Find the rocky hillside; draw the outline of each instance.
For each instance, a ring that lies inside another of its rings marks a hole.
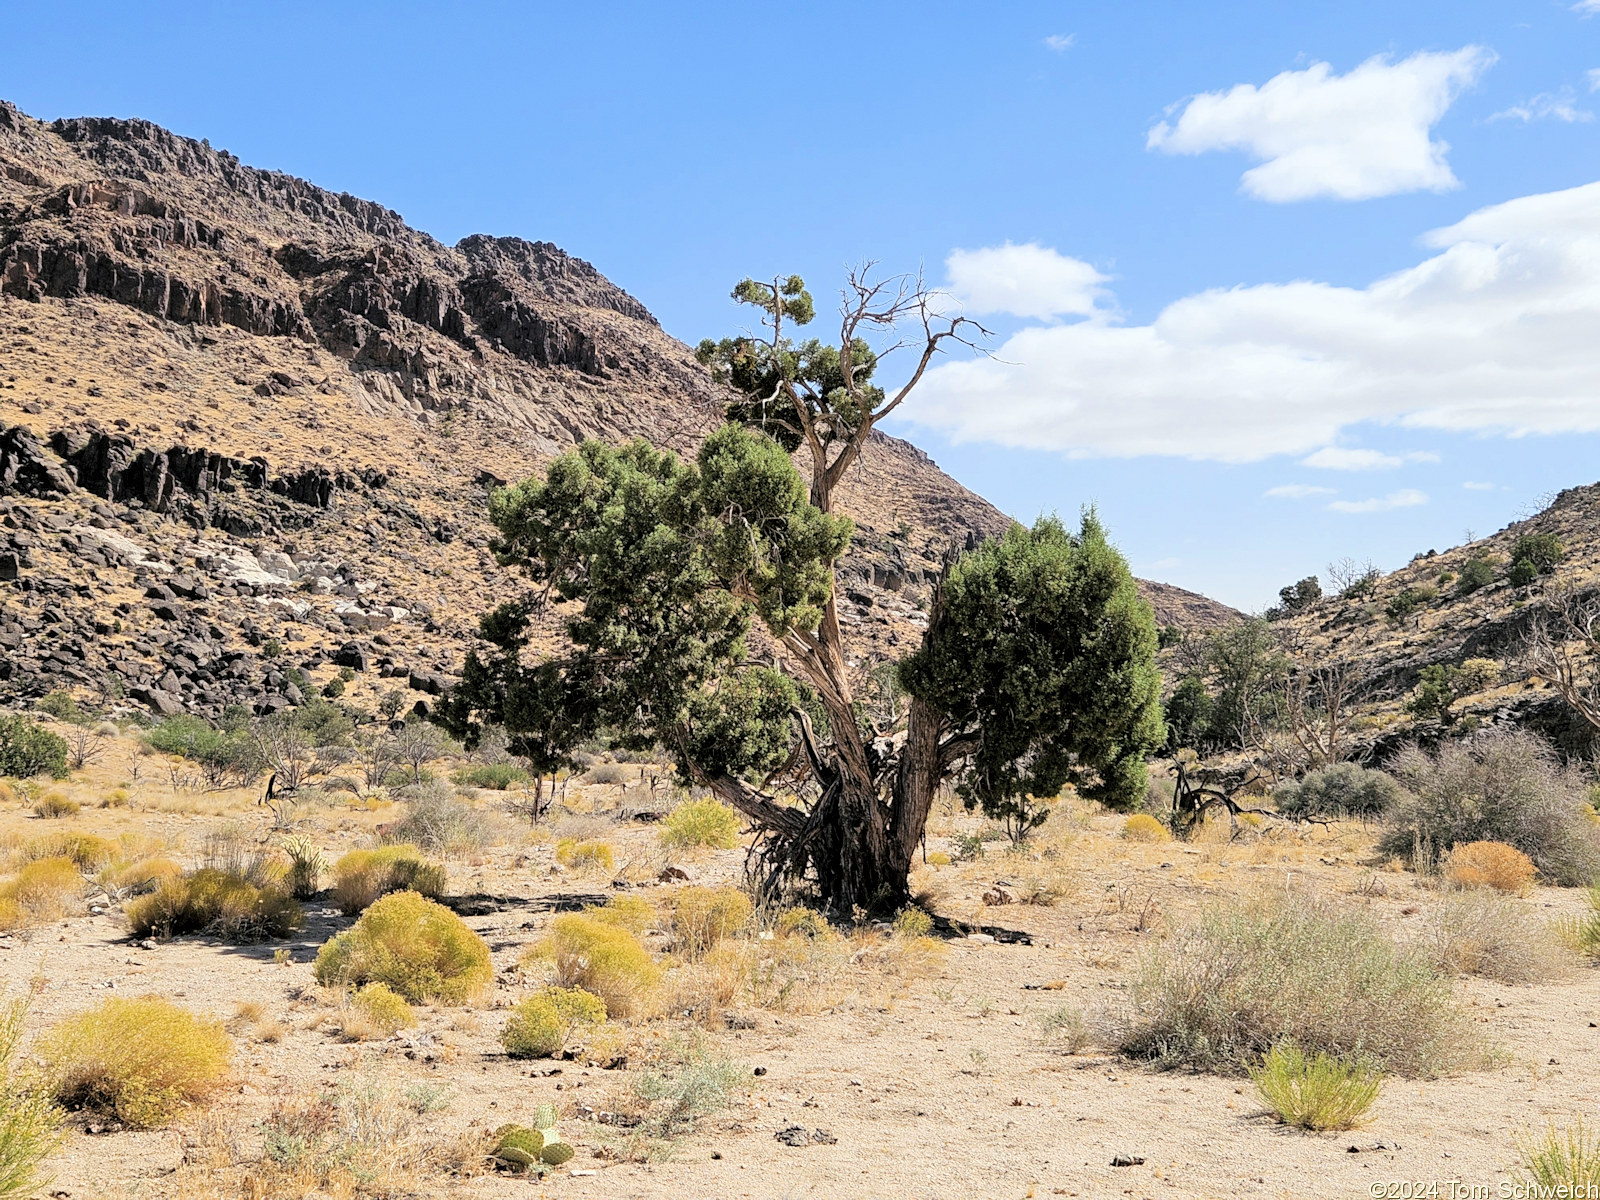
[[[380,205],[242,164],[234,156],[144,122],[91,118],[39,123],[0,102],[0,585],[0,680],[24,697],[61,685],[120,688],[159,712],[245,703],[260,712],[299,700],[302,668],[320,685],[340,661],[367,671],[357,687],[377,687],[380,673],[428,693],[446,685],[480,612],[514,587],[489,558],[483,507],[487,487],[528,474],[584,436],[616,440],[642,435],[688,452],[719,418],[725,398],[686,347],[663,332],[645,308],[587,264],[549,244],[476,235],[446,247]],[[917,636],[920,602],[944,547],[1003,530],[1007,519],[905,442],[882,436],[842,495],[860,533],[843,573],[844,611],[864,661],[899,653]],[[1231,609],[1155,584],[1148,592],[1163,623],[1199,628],[1232,619]]]

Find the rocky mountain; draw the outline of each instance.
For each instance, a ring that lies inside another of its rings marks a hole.
[[[666,334],[643,306],[586,263],[547,243],[476,235],[446,247],[378,204],[241,164],[235,156],[142,121],[87,118],[41,123],[0,102],[0,586],[0,678],[12,694],[35,695],[59,685],[119,689],[157,711],[282,708],[344,664],[364,672],[358,690],[387,676],[426,694],[445,687],[481,612],[516,585],[492,563],[483,511],[488,487],[529,474],[580,439],[646,437],[688,453],[719,419],[726,397],[685,346]],[[844,613],[864,662],[903,652],[918,635],[921,602],[945,547],[1002,531],[1007,519],[905,442],[881,436],[841,496],[859,534],[841,574]],[[1232,610],[1176,588],[1148,586],[1161,623],[1203,629],[1235,618]]]

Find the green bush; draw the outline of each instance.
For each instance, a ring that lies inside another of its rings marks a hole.
[[[207,867],[189,874],[162,879],[154,892],[130,901],[124,911],[134,937],[170,936],[209,931],[231,942],[244,943],[287,937],[304,925],[304,914],[299,904],[274,881],[259,886],[238,873]]]
[[[406,999],[381,982],[371,982],[358,989],[351,998],[351,1006],[376,1029],[385,1036],[416,1024],[417,1019],[411,1006]]]
[[[538,994],[523,1001],[514,1009],[501,1036],[502,1044],[511,1057],[548,1057],[560,1053],[575,1026],[602,1024],[608,1013],[603,999],[579,988],[547,987]]]
[[[447,883],[444,867],[426,861],[415,844],[403,843],[371,849],[353,850],[342,856],[334,866],[332,890],[335,902],[345,915],[354,915],[364,910],[382,895],[410,890],[431,898],[442,896]]]
[[[1457,595],[1467,595],[1493,583],[1494,577],[1494,567],[1488,559],[1480,555],[1473,555],[1463,566],[1456,587]]]
[[[662,824],[660,839],[662,845],[669,848],[683,848],[702,847],[718,849],[730,849],[737,845],[741,822],[738,813],[727,805],[711,797],[681,804],[670,813]]]
[[[1565,546],[1557,535],[1546,533],[1535,533],[1521,535],[1514,544],[1510,554],[1513,562],[1526,562],[1540,574],[1550,573],[1566,556]]]
[[[343,696],[346,689],[346,682],[337,677],[328,681],[320,690],[322,696],[328,699],[337,699]]]
[[[586,915],[564,914],[553,919],[548,935],[528,951],[526,961],[548,960],[554,967],[555,983],[564,987],[576,987],[602,998],[610,1015],[631,1016],[641,1009],[645,995],[659,983],[660,969],[636,937],[625,928],[604,923]]]
[[[1582,1197],[1595,1195],[1600,1188],[1600,1138],[1591,1133],[1580,1118],[1573,1125],[1562,1127],[1547,1125],[1542,1136],[1536,1139],[1525,1135],[1518,1137],[1516,1144],[1525,1174],[1521,1182],[1534,1186],[1523,1195]]]
[[[26,778],[46,774],[57,780],[68,776],[67,760],[69,749],[67,742],[59,736],[22,716],[0,714],[0,776]]]
[[[1539,572],[1537,567],[1529,560],[1525,558],[1519,558],[1514,561],[1508,572],[1507,578],[1509,583],[1516,587],[1523,587],[1532,583],[1538,578]]]
[[[1430,585],[1412,585],[1404,588],[1391,599],[1385,608],[1385,614],[1393,622],[1398,623],[1425,606],[1437,597],[1437,590]]]
[[[510,763],[480,763],[463,767],[452,774],[452,781],[459,785],[489,790],[503,791],[513,786],[527,781],[530,777],[525,769]]]
[[[449,909],[415,892],[403,891],[387,895],[373,903],[352,928],[331,938],[318,953],[314,972],[319,983],[348,986],[373,982],[381,982],[413,1003],[464,1004],[494,980],[488,945]]]
[[[62,690],[56,690],[47,694],[35,704],[35,708],[65,722],[76,724],[86,723],[89,718],[69,692]]]
[[[1297,783],[1285,783],[1274,790],[1273,797],[1280,812],[1294,817],[1375,816],[1388,810],[1401,797],[1403,789],[1393,778],[1381,771],[1368,769],[1347,762],[1332,765],[1310,773]]]
[[[1381,1071],[1368,1064],[1319,1053],[1309,1056],[1291,1044],[1281,1044],[1268,1052],[1259,1066],[1250,1068],[1250,1075],[1265,1103],[1284,1124],[1317,1131],[1353,1129],[1363,1123],[1381,1088]]]
[[[1452,998],[1451,985],[1422,947],[1400,947],[1365,913],[1293,896],[1275,904],[1217,906],[1146,955],[1129,988],[1133,1012],[1122,1043],[1128,1053],[1168,1065],[1243,1073],[1277,1045],[1290,1043],[1309,1053],[1325,1053],[1409,1076],[1432,1076],[1458,1065],[1472,1050],[1464,1017]]]
[[[44,1035],[35,1050],[57,1102],[104,1111],[136,1127],[164,1126],[184,1106],[204,1098],[223,1081],[232,1047],[219,1022],[206,1020],[166,1000],[154,996],[135,999],[109,997],[87,1011],[64,1020]]]

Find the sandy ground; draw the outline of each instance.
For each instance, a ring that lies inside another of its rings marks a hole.
[[[469,1128],[525,1119],[540,1101],[556,1103],[579,1156],[546,1180],[418,1175],[410,1189],[373,1195],[837,1198],[1358,1196],[1387,1181],[1439,1181],[1439,1195],[1494,1195],[1515,1170],[1517,1132],[1596,1113],[1600,1055],[1600,971],[1581,967],[1559,982],[1520,987],[1462,978],[1458,992],[1495,1051],[1495,1066],[1436,1081],[1389,1080],[1368,1127],[1341,1135],[1291,1132],[1264,1115],[1248,1080],[1153,1071],[1093,1047],[1061,1054],[1040,1035],[1039,1017],[1063,1005],[1079,1007],[1093,1023],[1122,1009],[1126,979],[1143,948],[1214,897],[1290,886],[1346,895],[1403,933],[1439,896],[1412,876],[1364,866],[1371,838],[1360,826],[1225,845],[1133,844],[1117,839],[1118,818],[1082,815],[1055,833],[1055,858],[1022,860],[993,845],[983,861],[926,871],[944,912],[1028,932],[1032,946],[951,938],[928,970],[886,983],[866,977],[836,979],[821,1011],[779,1012],[734,1002],[735,1021],[659,1016],[627,1027],[635,1061],[665,1039],[690,1030],[749,1068],[749,1087],[656,1162],[619,1161],[617,1132],[584,1114],[622,1107],[634,1069],[506,1058],[497,1042],[504,1012],[533,982],[510,968],[548,920],[551,901],[607,890],[609,879],[553,873],[550,844],[523,836],[452,866],[452,892],[495,897],[467,921],[488,940],[501,979],[477,1009],[424,1009],[420,1026],[385,1042],[346,1044],[326,1025],[309,965],[320,942],[349,922],[327,903],[310,903],[308,928],[288,945],[292,962],[274,963],[274,945],[238,947],[187,937],[144,950],[130,941],[115,908],[0,939],[0,975],[13,991],[40,976],[29,1027],[40,1028],[105,996],[157,993],[234,1023],[238,1050],[228,1091],[166,1132],[87,1132],[105,1119],[76,1113],[47,1195],[72,1198],[237,1195],[237,1171],[208,1174],[206,1163],[247,1163],[261,1155],[259,1124],[277,1102],[344,1080],[371,1077],[402,1087],[442,1084],[447,1106],[420,1119],[414,1137],[444,1141]],[[194,797],[194,812],[90,808],[66,822],[43,822],[15,805],[0,814],[0,837],[65,827],[159,833],[185,848],[218,823],[229,798]],[[1072,893],[1057,905],[978,906],[984,888],[1038,869],[1051,871]],[[303,821],[333,856],[390,813],[337,807]],[[624,861],[654,865],[655,830],[618,824],[606,834]],[[681,861],[695,883],[735,879],[743,856],[739,849]],[[240,1002],[254,1002],[287,1027],[281,1042],[261,1042],[234,1017]],[[1521,902],[1551,914],[1579,911],[1578,893],[1542,888]],[[828,1131],[838,1142],[789,1148],[774,1133],[792,1125]],[[238,800],[227,819],[266,822]],[[1139,1166],[1113,1167],[1114,1156],[1143,1158]],[[648,885],[635,893],[660,899],[668,888]]]

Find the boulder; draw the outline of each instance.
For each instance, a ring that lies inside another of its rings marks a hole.
[[[0,433],[0,494],[13,493],[43,498],[69,494],[76,488],[73,478],[26,426],[17,425]]]
[[[370,660],[370,650],[360,642],[348,641],[338,648],[333,657],[334,665],[341,667],[347,667],[359,672],[367,671]]]

